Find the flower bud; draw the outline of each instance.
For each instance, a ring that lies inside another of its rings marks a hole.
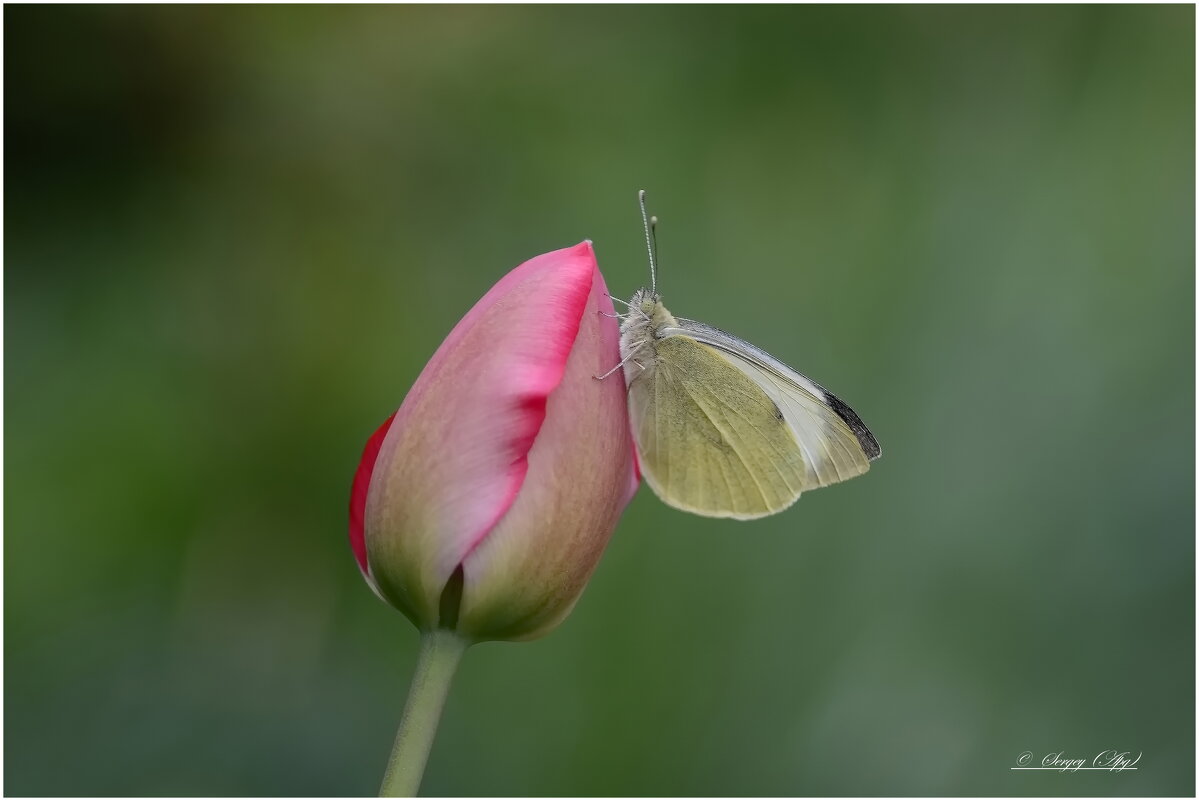
[[[624,382],[619,372],[596,381],[619,361],[619,333],[612,306],[589,241],[526,261],[500,280],[451,331],[411,388],[401,407],[368,441],[353,484],[349,538],[359,566],[373,590],[424,630],[448,628],[473,641],[531,639],[549,631],[569,613],[584,587],[638,482],[628,425]]]

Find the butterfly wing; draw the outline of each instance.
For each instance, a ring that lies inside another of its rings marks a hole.
[[[655,357],[629,386],[629,410],[642,473],[656,494],[669,505],[700,515],[749,519],[773,514],[792,504],[813,480],[796,437],[776,402],[726,354],[689,336],[675,335],[654,342]]]
[[[659,330],[659,336],[691,339],[714,348],[778,406],[799,446],[806,468],[801,490],[818,488],[842,481],[867,472],[870,461],[881,456],[881,449],[876,439],[854,411],[833,394],[755,346],[721,330],[695,321],[677,318],[678,326]]]

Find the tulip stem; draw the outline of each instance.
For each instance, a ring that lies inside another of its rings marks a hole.
[[[470,643],[451,631],[441,629],[423,633],[417,664],[402,717],[380,790],[380,797],[411,797],[417,794],[452,680],[462,655]]]

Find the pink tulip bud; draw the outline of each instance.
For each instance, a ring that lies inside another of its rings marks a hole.
[[[350,541],[360,569],[376,593],[403,612],[422,630],[450,628],[472,641],[531,639],[546,633],[566,617],[582,591],[638,482],[628,425],[624,382],[619,374],[596,381],[619,361],[619,333],[612,305],[589,242],[532,258],[507,274],[458,323],[423,370],[397,412],[368,441],[354,481],[350,513]]]

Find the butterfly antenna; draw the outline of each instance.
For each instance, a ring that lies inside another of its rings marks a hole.
[[[651,240],[651,249],[652,255],[655,265],[659,263],[659,259],[657,247],[656,232],[658,221],[658,217],[650,215],[649,222]]]
[[[651,274],[651,292],[656,294],[656,246],[654,230],[657,221],[655,216],[652,227],[646,209],[646,190],[639,190],[639,199],[645,234]]]

